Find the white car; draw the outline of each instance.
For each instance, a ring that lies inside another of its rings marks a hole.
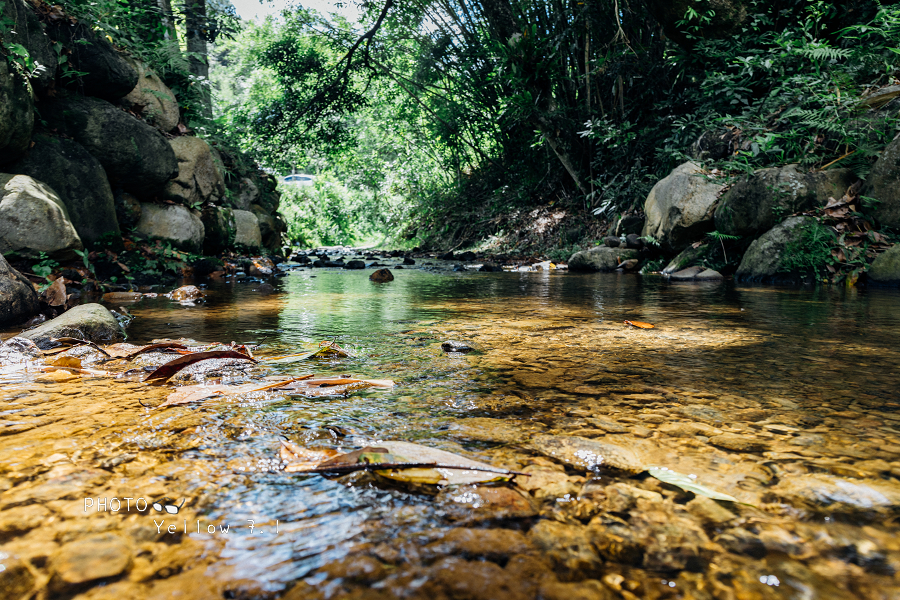
[[[311,175],[299,174],[286,175],[282,180],[285,183],[299,185],[313,185],[314,183],[315,177]]]

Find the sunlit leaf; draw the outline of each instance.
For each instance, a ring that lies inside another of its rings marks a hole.
[[[695,482],[694,480],[687,476],[664,467],[651,467],[646,470],[650,475],[661,481],[675,486],[698,495],[707,497],[716,500],[739,502],[736,498],[726,494],[718,492]]]
[[[184,386],[177,389],[167,397],[166,401],[158,406],[158,409],[200,401],[216,396],[239,395],[271,390],[284,387],[294,382],[313,377],[313,374],[300,377],[276,382],[261,386],[257,382],[239,385],[200,385]]]
[[[637,321],[631,321],[625,320],[624,324],[633,326],[634,327],[644,329],[650,329],[656,327],[649,323]]]

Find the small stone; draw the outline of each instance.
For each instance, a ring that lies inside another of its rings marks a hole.
[[[338,561],[329,563],[322,568],[322,572],[327,573],[330,579],[343,579],[362,584],[368,584],[383,579],[386,573],[385,567],[377,559],[367,556],[350,556]]]
[[[656,394],[639,393],[637,394],[630,394],[621,396],[621,400],[626,402],[647,403],[665,402],[666,398],[662,395]]]
[[[615,236],[607,236],[604,240],[605,246],[612,248],[617,248],[620,246],[621,242],[620,238]]]
[[[617,423],[601,419],[593,418],[588,418],[588,422],[602,430],[608,433],[628,433],[630,429]]]
[[[35,580],[33,575],[24,562],[16,558],[10,557],[4,553],[0,553],[0,584],[0,588],[3,592],[3,597],[11,599],[24,598],[27,592],[31,592],[35,584]]]
[[[450,530],[439,540],[428,545],[425,549],[427,553],[435,555],[459,555],[468,559],[484,559],[496,562],[507,559],[512,555],[528,553],[533,550],[532,546],[521,532],[508,529],[480,529],[456,528]]]
[[[450,340],[441,343],[441,350],[445,352],[468,353],[473,351],[477,348],[466,342]]]
[[[726,449],[743,452],[761,452],[769,449],[769,443],[749,436],[731,433],[718,434],[709,438],[711,444]]]
[[[639,250],[644,247],[644,243],[638,234],[633,233],[626,235],[626,248]]]
[[[608,469],[623,471],[627,473],[636,474],[644,471],[644,464],[630,448],[602,441],[571,436],[538,435],[532,438],[526,445],[544,455],[576,468],[585,470]]]
[[[735,528],[727,530],[717,537],[715,541],[731,552],[741,555],[746,555],[755,558],[761,558],[766,555],[767,551],[765,546],[759,538],[759,537],[746,530],[739,528]]]
[[[690,422],[678,422],[674,423],[665,423],[660,426],[658,431],[674,437],[689,437],[701,435],[709,437],[722,434],[721,430],[713,427],[706,424]]]
[[[262,283],[257,290],[261,295],[269,295],[273,294],[275,290],[273,286],[267,283]]]
[[[603,563],[594,548],[586,528],[582,526],[564,524],[552,521],[543,520],[533,527],[529,533],[530,541],[553,562],[557,570],[561,572],[568,578],[580,577],[598,572]]]
[[[409,257],[405,257],[402,264],[410,266],[416,264],[415,260]]]
[[[721,525],[737,518],[735,514],[728,510],[712,499],[702,496],[696,496],[693,500],[687,503],[686,508],[693,515],[705,523],[715,525]]]
[[[871,511],[896,511],[900,504],[900,486],[890,480],[866,483],[852,481],[825,474],[808,474],[785,478],[775,487],[771,491],[764,500],[780,500],[797,507],[813,511],[842,512],[849,513]]]
[[[394,277],[390,270],[385,268],[383,268],[375,271],[370,275],[369,279],[376,283],[384,283],[389,282],[394,280]]]
[[[36,528],[45,523],[50,514],[48,510],[42,506],[38,505],[26,505],[5,510],[0,513],[0,540],[19,535]]]
[[[611,512],[626,513],[636,506],[638,498],[643,499],[656,503],[661,503],[663,499],[662,495],[656,492],[645,490],[623,483],[616,483],[605,488],[606,500],[606,509]]]
[[[365,269],[365,262],[361,260],[350,260],[344,267],[345,269],[356,270]]]
[[[64,584],[77,585],[89,581],[117,576],[127,569],[131,562],[131,549],[125,540],[117,535],[106,533],[83,538],[62,546],[51,561],[56,575]]]
[[[193,301],[202,298],[204,294],[200,289],[192,285],[187,285],[176,289],[166,295],[171,299],[179,301]]]

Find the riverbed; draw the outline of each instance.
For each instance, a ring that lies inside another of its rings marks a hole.
[[[268,391],[157,409],[174,387],[204,379],[151,386],[136,379],[89,376],[54,381],[38,370],[2,369],[0,387],[0,585],[24,598],[136,599],[167,598],[560,598],[900,598],[900,348],[900,294],[888,290],[753,287],[724,283],[672,283],[654,276],[544,272],[486,273],[406,268],[387,284],[370,283],[367,271],[297,269],[271,281],[272,294],[254,280],[209,282],[204,300],[188,306],[161,296],[130,304],[129,343],[140,345],[162,338],[252,345],[259,364],[215,382],[233,384],[310,373],[395,381],[395,387],[313,398]],[[338,477],[285,472],[281,441],[347,452],[388,440],[415,442],[525,474],[507,483],[467,487],[403,486],[363,472]],[[736,501],[716,500],[662,482],[646,471],[628,472],[601,464],[587,467],[552,450],[552,442],[576,437],[631,452],[646,467],[665,467]],[[352,350],[354,356],[282,363],[265,362],[327,339]],[[138,497],[180,507],[176,513],[124,507]],[[452,339],[474,347],[470,353],[446,353],[440,345]],[[654,324],[652,330],[627,326],[625,320]]]

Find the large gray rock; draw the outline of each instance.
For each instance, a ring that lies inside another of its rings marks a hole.
[[[21,333],[20,337],[32,340],[40,349],[49,349],[56,345],[51,338],[73,337],[103,344],[113,343],[124,339],[124,331],[110,311],[101,305],[95,303],[76,306],[59,316],[33,329]]]
[[[679,166],[653,187],[644,204],[646,219],[642,235],[655,238],[663,249],[674,252],[680,251],[707,232],[713,230],[713,212],[720,192],[723,186],[706,180],[702,175],[702,169],[694,163],[688,162]]]
[[[35,137],[35,144],[22,160],[10,165],[9,171],[41,180],[52,188],[64,203],[71,221],[83,243],[91,247],[105,235],[121,236],[116,213],[114,197],[102,165],[82,146],[73,140],[45,135],[39,135]]]
[[[723,195],[715,214],[715,229],[724,234],[741,236],[756,235],[772,228],[787,215],[826,205],[829,198],[841,198],[856,178],[850,169],[836,169],[812,173],[801,172],[796,165],[788,165],[784,167],[765,169],[739,181]]]
[[[178,163],[172,148],[166,139],[159,131],[106,101],[96,98],[70,96],[42,105],[42,115],[51,126],[72,137],[89,151],[103,166],[111,183],[118,186],[140,198],[151,196],[162,189],[167,181],[178,174]]]
[[[225,186],[224,181],[211,148],[202,138],[187,136],[182,136],[171,139],[170,144],[178,163],[178,176],[167,183],[164,196],[187,205],[201,204],[210,201],[214,201],[225,194]]]
[[[154,71],[141,62],[130,57],[124,58],[138,73],[138,81],[135,87],[126,95],[120,101],[123,106],[141,114],[146,121],[164,133],[169,132],[177,126],[180,120],[180,113],[177,101],[174,94],[165,84]]]
[[[31,4],[25,0],[0,0],[0,17],[5,17],[15,23],[15,27],[10,31],[3,32],[4,40],[7,44],[20,44],[28,51],[29,55],[35,66],[34,75],[30,80],[36,90],[43,91],[51,84],[55,77],[58,59],[51,45],[51,41],[44,31],[38,18]]]
[[[163,205],[144,203],[141,206],[141,217],[135,229],[135,233],[139,236],[151,239],[157,239],[167,242],[180,249],[191,252],[197,253],[201,252],[205,235],[205,229],[199,213],[179,205]]]
[[[876,199],[880,202],[874,212],[875,217],[881,225],[900,229],[900,135],[886,147],[868,175],[862,194]]]
[[[258,220],[262,246],[272,249],[278,249],[281,245],[281,238],[278,226],[273,216],[269,214],[259,205],[252,205],[251,210],[256,216]]]
[[[620,263],[626,260],[638,257],[638,251],[633,249],[613,248],[603,246],[593,248],[575,253],[568,261],[568,267],[570,271],[593,272],[607,272],[615,270]]]
[[[204,255],[213,255],[221,253],[234,247],[237,228],[233,209],[213,206],[207,206],[202,212],[201,219],[203,223],[205,234],[203,248]]]
[[[235,222],[236,232],[234,241],[235,245],[254,250],[261,247],[262,241],[258,219],[256,215],[250,211],[234,210],[233,213]]]
[[[697,264],[707,256],[708,246],[704,244],[697,247],[689,246],[675,257],[662,271],[662,274],[671,274]]]
[[[260,197],[260,191],[253,179],[246,177],[241,179],[238,185],[232,190],[234,193],[232,200],[232,207],[243,210],[250,210],[251,205],[256,204]]]
[[[743,281],[788,281],[793,279],[787,274],[785,258],[788,248],[799,244],[802,238],[810,228],[820,226],[813,217],[791,217],[764,234],[752,243],[746,252],[735,275],[736,280]]]
[[[7,163],[20,157],[28,147],[32,135],[34,123],[34,107],[30,86],[25,79],[11,70],[4,56],[0,62],[0,164]]]
[[[35,315],[39,309],[39,298],[32,284],[19,272],[10,266],[4,257],[0,253],[0,325],[5,325],[9,323],[22,322]]]
[[[117,100],[132,91],[138,82],[138,73],[112,45],[105,37],[92,31],[86,23],[73,24],[66,20],[52,26],[47,30],[50,36],[71,51],[68,61],[73,68],[86,74],[70,81],[69,87],[85,94],[111,100]]]
[[[62,259],[75,258],[74,250],[79,250],[83,248],[82,242],[70,220],[65,205],[56,193],[46,184],[25,175],[0,174],[0,253],[7,254],[13,251],[26,256],[37,257],[40,252]]]
[[[897,244],[878,256],[869,267],[868,272],[868,278],[873,282],[884,285],[900,285],[900,244]]]

